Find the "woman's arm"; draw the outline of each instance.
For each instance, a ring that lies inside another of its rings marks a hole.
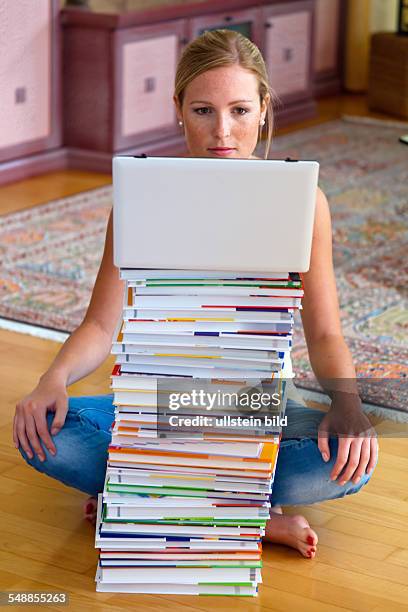
[[[66,341],[49,368],[41,378],[58,378],[67,386],[81,379],[99,367],[110,353],[113,334],[123,307],[123,300],[124,282],[120,280],[118,270],[113,264],[113,225],[111,212],[108,222],[103,255],[87,311],[82,322]]]
[[[39,439],[53,455],[57,452],[47,427],[46,415],[49,410],[55,413],[51,428],[51,434],[55,436],[64,424],[68,407],[67,386],[89,374],[101,365],[110,352],[113,333],[122,310],[124,283],[119,278],[119,271],[113,264],[113,245],[112,212],[108,222],[103,256],[93,290],[89,306],[83,321],[67,340],[46,372],[42,375],[36,388],[27,396],[17,403],[13,426],[13,438],[16,447],[21,446],[30,458],[33,458],[31,447],[42,461],[46,458]]]
[[[302,276],[304,288],[304,294],[301,315],[312,368],[317,378],[325,389],[330,380],[342,379],[355,379],[356,375],[350,352],[344,340],[341,327],[339,307],[333,266],[332,251],[332,231],[329,207],[326,197],[322,191],[318,188],[312,244],[311,257],[309,271]]]
[[[343,337],[332,258],[332,233],[330,213],[327,200],[323,192],[318,188],[310,265],[309,271],[303,275],[304,297],[302,301],[303,308],[301,315],[312,369],[323,388],[327,391],[332,400],[331,409],[322,422],[319,432],[319,448],[325,461],[331,458],[327,435],[336,431],[339,435],[339,448],[337,460],[331,475],[334,481],[345,466],[340,482],[341,485],[352,477],[354,482],[358,482],[365,469],[369,471],[374,467],[377,456],[377,443],[369,422],[360,409],[361,404],[358,394],[355,370],[350,352]],[[358,436],[364,431],[371,433],[365,437]],[[347,430],[354,433],[347,434]]]

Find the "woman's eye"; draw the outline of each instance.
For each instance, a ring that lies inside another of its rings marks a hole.
[[[194,112],[200,115],[205,114],[209,114],[207,113],[211,110],[207,107],[202,107],[194,109]]]
[[[242,107],[238,107],[234,110],[238,111],[238,114],[244,115],[245,114],[248,112],[248,109]]]

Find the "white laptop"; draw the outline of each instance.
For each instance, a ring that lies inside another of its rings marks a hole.
[[[113,161],[114,211],[114,264],[121,268],[145,268],[259,272],[306,272],[309,268],[319,165],[316,161],[299,161],[153,157],[143,156],[116,156]]]

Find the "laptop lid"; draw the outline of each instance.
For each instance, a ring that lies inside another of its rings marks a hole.
[[[141,156],[116,156],[113,161],[114,213],[114,264],[121,268],[146,268],[260,272],[306,272],[309,267],[319,164],[314,161],[300,161],[151,157]]]

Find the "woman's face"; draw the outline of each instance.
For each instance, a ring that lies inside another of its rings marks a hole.
[[[264,101],[261,107],[257,78],[254,74],[238,65],[210,69],[191,81],[185,89],[182,109],[175,98],[178,120],[183,121],[186,141],[190,156],[195,157],[250,158],[257,144],[260,125],[266,114],[266,105]]]

